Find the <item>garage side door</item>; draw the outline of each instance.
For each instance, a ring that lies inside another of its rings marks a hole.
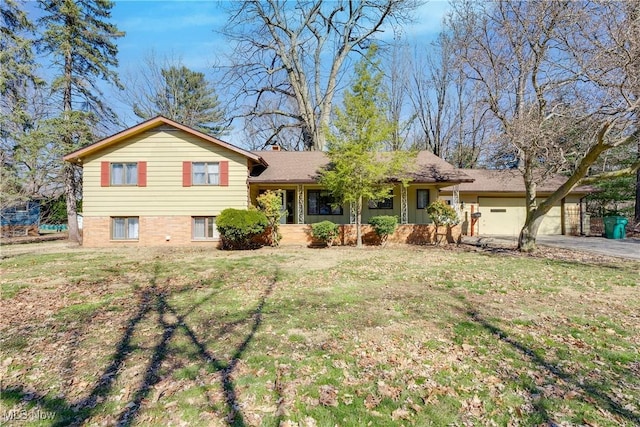
[[[552,207],[550,211],[545,216],[540,226],[538,233],[540,235],[562,235],[562,216],[561,212],[562,210],[560,205]]]
[[[499,198],[479,197],[479,211],[481,215],[479,222],[479,234],[484,235],[502,235],[517,236],[523,226],[526,216],[526,210],[523,198]]]

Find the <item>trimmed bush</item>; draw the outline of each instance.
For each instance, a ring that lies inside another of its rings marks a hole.
[[[443,200],[437,200],[427,206],[427,212],[429,216],[432,220],[436,226],[446,225],[447,226],[451,226],[459,223],[459,219],[455,210]]]
[[[222,237],[222,249],[247,249],[261,246],[252,240],[263,233],[269,224],[267,218],[262,212],[255,210],[242,210],[229,208],[222,211],[216,219],[216,226]]]
[[[396,216],[382,215],[380,216],[374,216],[369,219],[369,223],[373,228],[382,243],[383,243],[387,240],[388,236],[394,233],[398,225],[398,219]]]
[[[272,246],[278,246],[282,236],[279,230],[279,225],[281,218],[287,214],[287,211],[282,211],[282,205],[283,191],[281,190],[271,191],[273,190],[267,190],[266,192],[258,196],[256,200],[258,205],[258,209],[264,213],[268,220],[270,231],[270,242]]]
[[[312,236],[313,238],[322,242],[330,247],[334,239],[338,236],[339,232],[339,225],[327,220],[321,222],[312,224],[311,227]]]

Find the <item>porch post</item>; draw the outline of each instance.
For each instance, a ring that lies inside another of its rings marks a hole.
[[[300,184],[297,187],[297,202],[298,200],[297,207],[297,223],[300,224],[304,224],[304,211],[305,203],[304,186]]]
[[[400,220],[401,224],[408,224],[408,207],[407,186],[401,183],[400,185],[401,191],[401,218]]]
[[[462,216],[462,210],[460,205],[459,190],[459,185],[456,184],[453,188],[452,193],[452,205],[457,214],[459,219],[461,220]]]
[[[350,202],[349,211],[350,220],[350,224],[355,224],[356,222],[356,203],[354,202]]]

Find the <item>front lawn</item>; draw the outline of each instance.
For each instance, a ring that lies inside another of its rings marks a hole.
[[[523,256],[514,253],[404,246],[382,248],[285,248],[238,252],[185,249],[70,250],[40,254],[5,255],[1,262],[0,360],[2,419],[28,425],[189,425],[342,426],[545,425],[632,426],[640,423],[640,263],[575,257]]]

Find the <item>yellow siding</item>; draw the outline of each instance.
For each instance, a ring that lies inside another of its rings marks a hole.
[[[248,173],[247,158],[237,153],[198,138],[181,131],[163,131],[153,130],[133,137],[87,158],[83,166],[83,215],[88,216],[117,216],[178,215],[206,216],[219,214],[221,210],[229,207],[242,209],[247,207],[247,179]],[[128,162],[147,161],[147,187],[100,187],[100,170],[102,161],[115,162]],[[182,161],[223,161],[229,160],[229,186],[182,186]]]
[[[434,202],[438,197],[437,188],[421,185],[410,185],[407,190],[408,212],[408,222],[411,224],[430,224],[432,221],[427,213],[427,209],[417,209],[417,189],[425,189],[429,190],[429,203]]]
[[[364,203],[362,216],[362,223],[367,224],[370,218],[374,216],[396,216],[400,222],[401,214],[401,192],[400,187],[397,185],[395,185],[391,194],[393,202],[392,209],[372,209],[368,207],[368,200],[366,200],[362,203]]]

